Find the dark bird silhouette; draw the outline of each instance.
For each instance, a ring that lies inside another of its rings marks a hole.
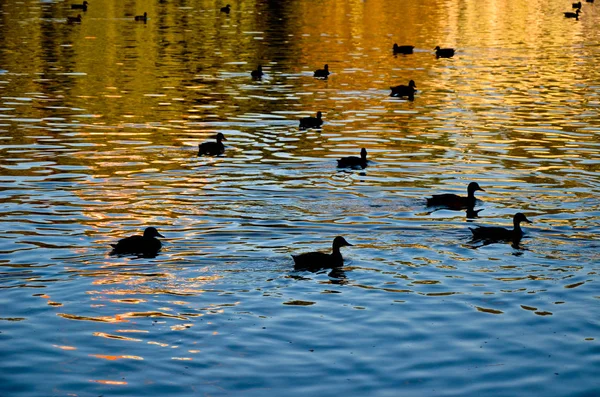
[[[405,54],[405,55],[414,53],[413,52],[414,46],[409,45],[405,45],[399,46],[395,43],[394,42],[393,49],[393,53],[396,54]]]
[[[408,97],[409,100],[414,100],[414,94],[416,91],[416,85],[414,81],[410,80],[408,84],[409,85],[399,85],[394,87],[390,87],[391,91],[391,92],[390,96],[397,97]]]
[[[323,124],[322,115],[322,114],[319,110],[316,114],[316,117],[309,117],[301,118],[300,121],[300,126],[299,124],[300,129],[315,128],[321,128],[319,127]]]
[[[344,246],[353,246],[342,237],[338,236],[333,240],[332,253],[330,254],[319,252],[310,252],[292,256],[295,263],[294,268],[296,270],[305,270],[314,271],[322,269],[342,267],[344,262],[343,258],[339,249]]]
[[[81,15],[79,14],[78,13],[77,17],[67,17],[67,23],[71,24],[74,23],[81,23],[82,19]]]
[[[147,20],[147,12],[143,12],[145,13],[142,15],[135,16],[135,21],[141,21],[146,22]]]
[[[587,3],[594,3],[594,0],[586,0]]]
[[[352,156],[344,157],[338,160],[337,161],[337,167],[342,168],[353,167],[357,167],[366,168],[368,163],[367,158],[367,152],[365,148],[362,148],[360,153],[362,157]]]
[[[159,233],[155,227],[149,227],[144,230],[143,235],[136,235],[124,238],[118,241],[117,244],[110,244],[113,248],[111,255],[126,254],[138,254],[146,256],[155,256],[161,248],[162,246],[161,242],[155,237],[164,237]]]
[[[501,227],[485,227],[481,226],[476,228],[470,228],[474,240],[509,241],[507,240],[517,241],[522,238],[523,234],[520,224],[522,222],[533,223],[526,218],[526,216],[522,213],[516,213],[513,218],[513,224],[514,228],[512,230]]]
[[[573,18],[577,20],[578,20],[579,15],[580,11],[581,10],[577,9],[576,12],[564,12],[565,19],[566,18]]]
[[[214,136],[217,142],[206,142],[199,144],[199,149],[198,156],[206,155],[215,156],[219,155],[224,153],[224,146],[221,141],[226,140],[223,134],[219,132],[219,133]]]
[[[455,53],[455,49],[451,48],[441,48],[438,46],[436,46],[435,49],[436,54],[436,58],[449,58],[453,57]]]
[[[576,3],[572,3],[572,8],[574,9],[578,9],[580,10],[582,6],[582,5],[581,1],[580,1]]]
[[[221,7],[220,10],[220,11],[225,13],[228,14],[230,13],[231,6],[228,3],[225,7]]]
[[[447,207],[451,209],[456,209],[473,208],[475,204],[476,200],[474,193],[476,190],[484,191],[478,184],[477,182],[471,182],[467,188],[468,196],[466,197],[461,196],[454,194],[446,194],[434,195],[430,198],[427,199],[427,206],[442,206]]]
[[[330,73],[329,71],[328,64],[325,64],[323,69],[319,69],[314,72],[314,77],[319,78],[324,78],[326,79]]]
[[[262,66],[260,65],[258,65],[257,70],[253,70],[251,73],[252,78],[256,79],[260,79],[264,74],[262,70]]]
[[[73,4],[71,5],[71,9],[79,9],[85,11],[87,11],[87,7],[89,3],[87,1],[83,1],[83,3],[81,4]]]

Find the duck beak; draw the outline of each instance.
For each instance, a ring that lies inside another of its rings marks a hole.
[[[346,243],[345,245],[348,246],[352,246],[354,245],[347,242]]]
[[[525,217],[524,221],[531,224],[533,222],[531,221],[526,218]]]
[[[157,232],[157,236],[160,237],[164,238],[164,236]]]

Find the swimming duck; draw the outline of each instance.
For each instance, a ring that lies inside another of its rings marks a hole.
[[[67,23],[71,24],[74,23],[81,23],[82,19],[81,15],[79,14],[78,13],[77,17],[67,17]]]
[[[300,121],[300,126],[299,124],[300,129],[314,128],[318,128],[322,125],[323,121],[322,118],[322,114],[319,110],[316,114],[316,117],[309,117],[301,118]]]
[[[368,163],[367,158],[367,152],[365,148],[362,148],[360,153],[361,157],[352,156],[344,157],[336,161],[338,162],[337,167],[342,168],[353,167],[357,167],[366,168]]]
[[[83,3],[81,4],[73,4],[71,5],[71,9],[80,9],[84,11],[87,11],[87,7],[89,3],[87,1],[83,1]]]
[[[330,73],[328,68],[328,64],[325,64],[323,69],[319,69],[314,72],[314,77],[320,78],[324,78],[326,79]]]
[[[512,230],[501,227],[483,227],[481,226],[474,229],[470,228],[471,231],[475,240],[519,240],[523,236],[523,232],[520,226],[521,222],[533,223],[522,213],[516,213],[513,218],[513,223],[514,227]]]
[[[436,51],[436,58],[449,58],[453,57],[455,53],[455,49],[451,48],[441,48],[437,45],[434,50]]]
[[[313,271],[321,269],[342,267],[344,262],[340,250],[341,247],[346,246],[353,246],[342,237],[338,236],[333,240],[332,253],[330,254],[319,252],[314,252],[304,253],[297,255],[292,255],[293,259],[295,263],[294,268],[296,270],[308,270]]]
[[[220,10],[220,11],[225,13],[228,14],[229,14],[231,6],[228,3],[225,7],[221,7]]]
[[[390,97],[391,96],[400,97],[404,97],[404,96],[408,97],[409,100],[414,100],[414,94],[416,90],[416,85],[414,81],[415,80],[410,80],[408,84],[408,86],[404,85],[399,85],[394,87],[390,87],[391,91]]]
[[[251,73],[252,78],[256,79],[260,79],[264,74],[262,70],[262,66],[260,65],[258,65],[257,70],[253,70]]]
[[[566,18],[573,18],[577,20],[578,20],[578,18],[580,11],[581,10],[577,9],[576,12],[564,12],[565,19]]]
[[[450,208],[459,209],[466,208],[470,208],[474,207],[476,199],[473,193],[478,190],[484,191],[478,184],[477,182],[471,182],[467,188],[468,196],[466,197],[459,196],[455,194],[446,194],[434,195],[430,198],[427,199],[427,206],[444,206]]]
[[[146,22],[147,20],[147,12],[143,12],[145,13],[142,15],[135,16],[135,21],[142,21]]]
[[[577,2],[579,3],[572,3],[572,8],[575,9],[581,9],[582,5],[581,1]]]
[[[413,52],[414,46],[406,45],[399,46],[395,43],[394,42],[393,49],[393,53],[396,54],[412,54]]]
[[[594,0],[586,0],[587,3],[594,3]]]
[[[161,249],[162,245],[160,241],[155,237],[164,237],[159,233],[155,227],[149,227],[144,230],[143,236],[137,235],[127,237],[118,241],[117,244],[110,244],[113,248],[111,255],[120,254],[141,254],[147,256],[155,255]]]
[[[223,134],[219,132],[219,133],[214,136],[217,142],[206,142],[199,144],[199,149],[198,156],[207,155],[216,156],[224,153],[224,146],[221,141],[226,140]]]

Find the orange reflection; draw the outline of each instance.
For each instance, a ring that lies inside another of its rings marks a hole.
[[[91,357],[94,357],[111,361],[122,359],[145,360],[141,357],[137,356],[126,355],[122,355],[116,356],[108,355],[90,354]]]

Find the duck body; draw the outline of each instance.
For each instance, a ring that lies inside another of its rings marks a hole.
[[[575,9],[581,9],[582,5],[581,1],[580,1],[576,3],[572,3],[572,8]]]
[[[135,21],[141,21],[146,22],[147,20],[147,12],[143,12],[145,13],[142,15],[135,16]]]
[[[564,12],[565,19],[566,18],[573,18],[577,20],[578,20],[578,18],[580,11],[581,10],[577,9],[576,12]]]
[[[414,46],[408,45],[404,45],[400,46],[395,43],[394,42],[393,49],[393,53],[396,54],[406,54],[404,55],[412,54],[413,52]]]
[[[294,267],[295,270],[306,270],[313,271],[330,268],[338,268],[343,266],[344,262],[340,249],[343,246],[353,246],[342,237],[338,236],[333,240],[332,253],[330,254],[319,252],[310,252],[297,255],[292,255],[295,264]]]
[[[587,3],[594,3],[594,0],[586,0]]]
[[[416,91],[416,85],[414,81],[410,80],[408,85],[399,85],[394,87],[390,87],[391,91],[391,92],[390,96],[395,97],[408,97],[409,100],[414,100],[414,94]]]
[[[323,69],[319,69],[314,72],[314,77],[318,78],[322,78],[327,79],[327,78],[330,73],[328,69],[328,64],[325,64]]]
[[[81,4],[73,4],[71,5],[71,9],[79,9],[85,11],[87,11],[87,7],[89,3],[87,1],[83,1],[83,3]]]
[[[219,133],[215,136],[216,142],[206,142],[199,144],[199,149],[198,156],[208,155],[212,156],[216,156],[224,153],[225,148],[221,141],[226,140],[222,133]]]
[[[82,19],[81,15],[77,15],[77,17],[67,17],[67,23],[71,24],[76,23],[81,23]]]
[[[153,227],[147,227],[145,230],[143,235],[136,235],[124,238],[118,241],[117,244],[110,244],[113,248],[111,255],[128,254],[140,254],[146,256],[156,255],[162,246],[161,242],[155,237],[164,237]]]
[[[225,13],[228,14],[230,13],[231,6],[228,3],[225,7],[221,7],[220,10],[220,11]]]
[[[323,124],[322,115],[322,114],[319,110],[316,115],[316,117],[309,117],[301,118],[300,121],[300,126],[299,124],[300,129],[315,128],[321,128],[319,127]]]
[[[337,161],[337,168],[349,168],[359,167],[363,169],[367,167],[367,152],[365,148],[361,148],[361,157],[353,156],[344,157],[338,160]]]
[[[508,229],[501,227],[485,227],[481,226],[476,228],[470,228],[471,231],[475,240],[487,240],[498,241],[519,240],[523,237],[523,232],[520,226],[521,222],[533,223],[528,220],[524,214],[520,213],[516,213],[513,218],[513,229]]]
[[[451,48],[441,48],[438,46],[436,46],[435,49],[436,54],[436,58],[449,58],[453,57],[455,53],[455,49]]]
[[[261,79],[264,74],[262,70],[262,66],[260,65],[258,65],[257,70],[253,70],[251,73],[251,77],[255,79]]]
[[[475,205],[476,199],[473,193],[478,190],[484,191],[478,184],[477,182],[472,182],[468,185],[467,190],[468,194],[467,197],[461,196],[454,194],[446,194],[434,195],[430,198],[427,199],[427,206],[442,206],[451,209],[458,209],[473,208]]]

